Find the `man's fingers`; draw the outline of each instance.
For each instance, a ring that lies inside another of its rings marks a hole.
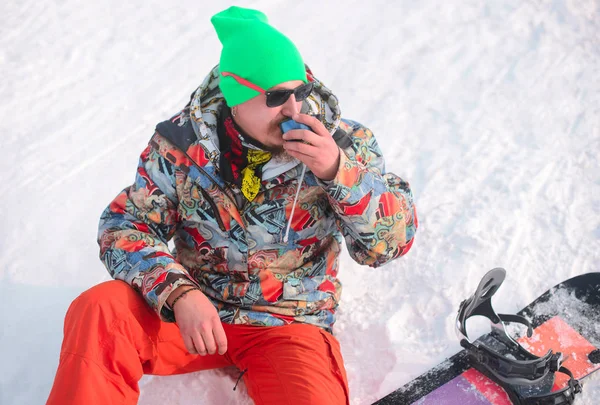
[[[301,130],[291,130],[287,132],[283,135],[283,139],[287,141],[299,141],[304,143],[308,143],[312,145],[317,146],[322,142],[322,137],[311,131],[307,130]]]
[[[297,159],[308,166],[314,161],[314,157],[306,155],[296,151],[287,151],[288,154],[293,157]]]
[[[284,149],[288,152],[295,152],[302,155],[306,156],[306,158],[316,158],[319,152],[319,148],[312,145],[299,142],[285,142]]]
[[[312,128],[312,132],[313,132],[320,136],[331,136],[321,121],[317,118],[306,114],[302,114],[298,113],[291,118],[300,123],[305,124]]]
[[[207,325],[207,327],[203,327],[201,331],[202,339],[203,339],[206,350],[211,355],[216,353],[216,345],[215,340],[213,335],[213,331],[211,325]]]
[[[213,328],[213,332],[214,338],[218,347],[218,354],[223,355],[227,350],[227,339],[221,323],[220,319],[217,319]]]
[[[191,336],[184,336],[183,338],[184,344],[187,350],[190,354],[198,354],[195,347],[192,339]]]
[[[207,354],[206,346],[202,337],[200,334],[196,332],[193,336],[192,340],[198,354],[203,356]]]

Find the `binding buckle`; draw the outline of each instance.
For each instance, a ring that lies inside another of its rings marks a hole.
[[[475,293],[461,303],[456,320],[456,332],[462,347],[466,350],[469,361],[473,367],[498,383],[505,389],[514,403],[526,405],[541,405],[550,404],[554,405],[571,404],[576,394],[581,392],[581,386],[578,380],[574,379],[571,372],[562,365],[563,357],[560,352],[553,353],[551,349],[543,356],[539,357],[529,352],[508,334],[504,325],[508,323],[519,323],[527,326],[527,337],[533,336],[533,327],[527,319],[518,315],[497,314],[491,305],[491,299],[505,279],[506,271],[501,268],[495,268],[487,273],[480,282]],[[469,339],[466,329],[466,323],[469,318],[477,315],[488,318],[491,323],[491,333],[484,335],[473,341]],[[571,376],[568,385],[562,390],[551,392],[556,372],[561,372]]]

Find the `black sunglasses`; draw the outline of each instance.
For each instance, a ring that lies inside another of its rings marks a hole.
[[[291,94],[294,94],[296,101],[303,101],[309,96],[313,89],[314,83],[310,82],[301,85],[294,89],[286,89],[267,91],[264,90],[255,84],[230,72],[221,72],[221,75],[225,77],[231,77],[239,83],[260,93],[266,95],[266,103],[268,107],[276,107],[282,105],[287,101]]]
[[[283,105],[293,93],[296,101],[303,101],[309,96],[312,91],[314,86],[314,82],[308,82],[310,83],[303,84],[298,87],[294,89],[290,89],[274,90],[265,92],[266,98],[266,103],[268,107],[275,107]]]

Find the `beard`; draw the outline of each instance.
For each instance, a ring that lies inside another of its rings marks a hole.
[[[272,154],[272,158],[275,162],[280,163],[286,163],[291,162],[295,160],[295,158],[288,154],[286,150],[282,146],[278,145],[269,146],[271,145],[264,145],[264,149]],[[280,137],[283,135],[280,126],[281,122],[289,118],[284,116],[274,121],[271,128],[271,132],[273,136]]]
[[[293,156],[289,155],[282,147],[280,151],[276,153],[272,152],[272,159],[277,163],[288,163],[293,161],[296,160]]]
[[[286,163],[291,162],[295,160],[295,158],[289,154],[287,152],[282,146],[267,146],[265,145],[263,149],[271,153],[272,157],[271,158],[274,162],[279,163]]]
[[[271,159],[278,163],[282,164],[291,162],[297,159],[287,153],[287,152],[282,145],[270,145],[263,141],[261,142],[259,137],[254,137],[244,132],[245,136],[253,140],[253,144],[263,150],[271,153]],[[268,129],[270,135],[266,138],[276,139],[277,138],[281,139],[282,135],[283,135],[280,126],[281,123],[289,117],[281,116],[271,122]]]

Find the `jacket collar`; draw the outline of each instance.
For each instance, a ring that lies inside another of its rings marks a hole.
[[[170,140],[196,165],[217,184],[223,185],[223,180],[220,175],[221,157],[219,134],[218,129],[221,109],[227,107],[219,86],[220,74],[218,64],[210,72],[205,78],[200,86],[191,94],[190,101],[183,110],[170,120],[159,125],[160,132]],[[307,65],[307,79],[314,82],[314,89],[310,96],[302,103],[301,112],[307,114],[320,116],[321,121],[327,129],[333,135],[340,125],[341,115],[337,97],[322,83],[314,77]],[[288,170],[284,175],[299,175],[298,165]],[[168,132],[182,134],[175,136],[168,136]]]

